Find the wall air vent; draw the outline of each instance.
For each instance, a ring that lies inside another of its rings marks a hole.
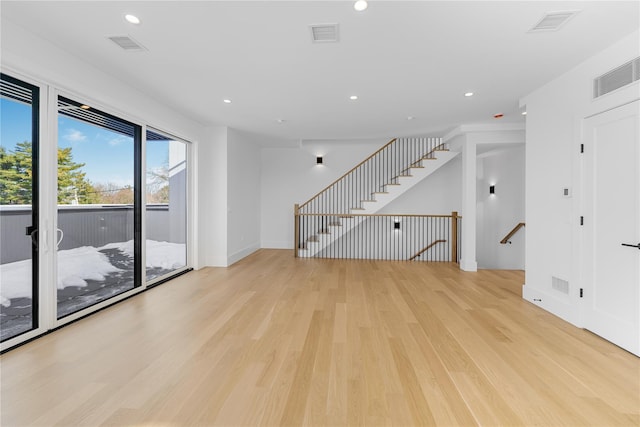
[[[594,92],[593,97],[597,98],[603,95],[628,85],[636,81],[640,80],[640,57],[638,57],[594,79]]]
[[[310,25],[312,40],[315,43],[323,43],[338,42],[338,24],[316,24],[314,25]]]
[[[556,31],[564,25],[580,11],[576,10],[573,10],[571,11],[563,11],[549,12],[544,15],[528,32],[539,32]]]
[[[147,49],[139,43],[130,37],[125,35],[126,36],[112,36],[106,37],[121,48],[126,51],[135,52],[146,51]]]
[[[554,276],[552,276],[552,289],[568,295],[569,293],[569,282],[567,281]]]

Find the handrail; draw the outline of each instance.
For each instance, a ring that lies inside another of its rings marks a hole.
[[[314,199],[321,195],[324,192],[362,165],[386,148],[397,140],[397,138],[393,138],[393,139],[379,149],[350,170],[337,179],[315,195],[308,200],[304,203],[299,206],[301,209]]]
[[[401,218],[408,217],[443,218],[449,218],[451,217],[450,213],[449,215],[418,214],[380,214],[376,213],[372,214],[359,214],[351,213],[353,214],[333,213],[297,213],[298,216],[315,216],[328,217],[332,216],[341,217],[403,217]],[[458,215],[457,218],[462,218],[462,216]]]
[[[446,243],[446,240],[439,239],[434,241],[424,248],[414,255],[409,259],[410,261],[415,259],[416,258],[421,255],[432,247],[439,243]]]
[[[386,192],[385,186],[397,184],[401,176],[408,176],[407,171],[412,167],[418,167],[422,161],[433,158],[436,151],[445,151],[447,146],[442,142],[442,138],[428,137],[417,137],[413,138],[394,138],[322,190],[304,203],[300,205],[300,213],[322,213],[339,211],[346,214],[362,206],[362,202],[375,200],[375,194]]]
[[[500,241],[500,244],[512,243],[508,240],[523,227],[525,226],[525,222],[520,222]]]

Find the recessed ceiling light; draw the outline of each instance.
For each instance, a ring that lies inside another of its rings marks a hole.
[[[408,115],[407,120],[409,120],[409,121],[414,119],[414,117],[413,116],[409,116]]]
[[[468,92],[463,95],[466,97],[470,97],[474,95],[474,93],[472,92]]]
[[[524,111],[520,114],[525,115],[527,115],[527,113],[528,112]]]
[[[86,110],[90,109],[90,106],[85,104],[84,104],[80,106],[80,108]]]
[[[368,8],[368,4],[366,0],[357,0],[354,4],[354,9],[357,11],[363,11]]]
[[[283,119],[277,119],[276,121],[279,123],[284,123],[285,120]]]
[[[493,117],[496,119],[499,119],[503,117],[505,115],[501,113],[497,113],[499,114],[495,114]]]
[[[140,19],[134,15],[128,14],[126,16],[125,14],[125,19],[130,23],[136,25],[141,23]]]
[[[357,100],[358,98],[359,97],[355,95],[351,95],[350,98],[350,100]]]
[[[224,99],[223,102],[227,104],[230,104],[232,101],[229,99]]]

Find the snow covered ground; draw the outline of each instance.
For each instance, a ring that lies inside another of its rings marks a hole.
[[[62,290],[69,287],[87,287],[87,280],[104,282],[110,274],[124,272],[123,265],[114,266],[105,252],[116,250],[133,260],[133,240],[125,242],[112,243],[98,248],[88,246],[58,251],[58,270],[57,289]],[[31,260],[26,260],[0,265],[0,306],[9,307],[12,299],[25,298],[31,298]],[[186,252],[184,244],[147,240],[146,265],[147,269],[173,270],[186,265]]]

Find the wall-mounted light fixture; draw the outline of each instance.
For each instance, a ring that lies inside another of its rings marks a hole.
[[[323,157],[321,156],[317,156],[316,159],[316,164],[320,165],[323,164]]]
[[[495,185],[490,185],[489,190],[489,194],[495,194]]]
[[[399,230],[400,228],[400,221],[399,219],[395,219],[394,222],[394,228],[395,230]]]

